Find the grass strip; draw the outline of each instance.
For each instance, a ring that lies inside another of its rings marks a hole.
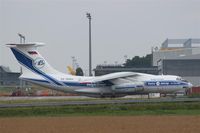
[[[38,116],[91,116],[106,115],[110,116],[115,115],[120,115],[124,116],[125,115],[200,115],[200,102],[177,102],[175,103],[143,103],[123,104],[116,104],[96,105],[74,105],[66,106],[46,107],[39,107],[9,108],[0,108],[0,117],[17,117]]]

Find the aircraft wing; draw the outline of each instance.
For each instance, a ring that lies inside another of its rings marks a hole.
[[[143,76],[145,75],[140,73],[130,72],[120,72],[118,73],[114,73],[101,76],[97,77],[91,81],[94,82],[103,82],[105,83],[114,85],[119,84],[127,83],[138,82],[141,76]],[[149,74],[144,74],[146,75],[147,75]]]

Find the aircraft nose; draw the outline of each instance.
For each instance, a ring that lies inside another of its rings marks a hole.
[[[193,87],[194,86],[190,83],[188,83],[188,87],[189,89]]]
[[[192,88],[193,86],[190,82],[186,82],[188,83],[183,87],[185,90],[188,90]]]

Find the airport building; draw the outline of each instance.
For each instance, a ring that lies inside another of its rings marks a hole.
[[[18,86],[20,85],[20,81],[18,77],[20,76],[20,73],[12,72],[11,72],[9,68],[4,66],[0,66],[0,86]]]
[[[167,39],[162,43],[160,48],[157,47],[153,48],[153,66],[158,66],[158,62],[159,64],[160,60],[169,59],[200,59],[200,39]]]
[[[167,39],[162,43],[161,48],[155,47],[152,52],[153,56],[153,66],[157,66],[158,68],[159,74],[177,75],[180,76],[189,81],[195,86],[200,86],[200,39]]]

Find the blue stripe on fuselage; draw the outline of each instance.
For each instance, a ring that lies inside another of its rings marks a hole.
[[[33,67],[33,60],[28,57],[25,55],[21,53],[21,52],[14,48],[11,48],[11,49],[15,56],[18,61],[22,64],[36,73],[46,78],[51,81],[57,85],[63,85],[51,77],[38,70]]]
[[[188,84],[184,82],[174,81],[146,81],[145,84],[147,86],[173,86],[176,85],[174,86],[179,85],[186,85]]]

